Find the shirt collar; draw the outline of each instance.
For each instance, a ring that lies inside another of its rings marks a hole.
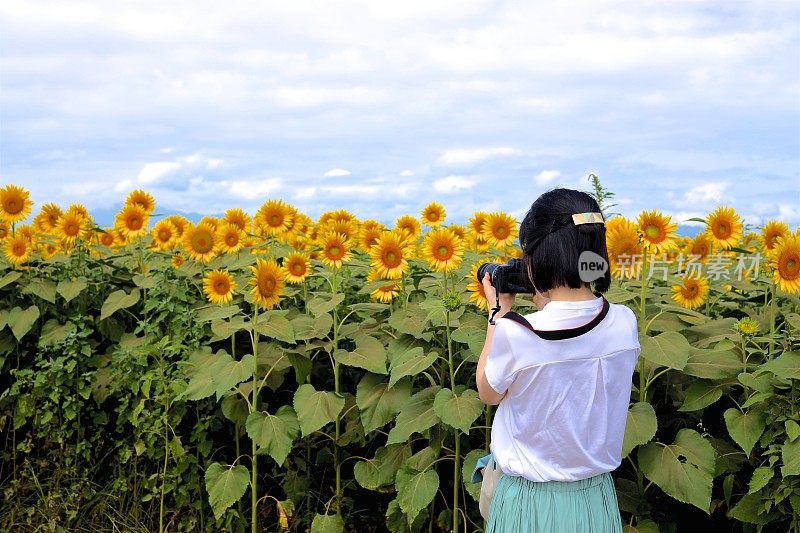
[[[558,300],[551,300],[545,305],[543,309],[573,309],[596,308],[602,306],[603,297],[601,296],[591,300],[570,301]]]

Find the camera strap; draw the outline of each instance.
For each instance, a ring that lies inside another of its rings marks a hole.
[[[531,325],[525,317],[514,311],[509,311],[499,318],[509,319],[521,325],[545,340],[560,340],[577,337],[588,332],[600,323],[606,316],[610,308],[609,302],[603,296],[603,304],[599,313],[589,322],[581,326],[574,328],[555,330],[537,330]]]

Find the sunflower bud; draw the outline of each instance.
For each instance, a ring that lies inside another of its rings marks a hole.
[[[443,305],[446,310],[450,312],[457,311],[460,307],[462,302],[458,293],[454,291],[449,291],[444,295],[443,300]]]
[[[759,326],[757,322],[749,317],[746,317],[741,319],[735,324],[734,329],[739,333],[744,336],[750,336],[754,335],[758,332]]]

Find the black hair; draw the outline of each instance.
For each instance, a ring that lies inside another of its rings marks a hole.
[[[586,192],[562,188],[556,188],[542,194],[531,206],[520,225],[519,239],[523,252],[522,261],[537,292],[545,292],[559,286],[578,288],[590,285],[581,280],[579,273],[579,255],[585,251],[591,251],[602,257],[610,267],[606,243],[606,229],[604,224],[596,223],[574,224],[572,214],[587,212],[601,212],[598,202]],[[610,268],[607,268],[603,276],[593,281],[593,292],[605,292],[609,289],[611,281]]]

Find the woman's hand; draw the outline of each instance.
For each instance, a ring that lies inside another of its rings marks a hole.
[[[482,280],[484,295],[487,297],[490,316],[496,304],[497,295],[496,290],[491,283],[489,274],[487,271]],[[501,316],[512,309],[516,294],[506,294],[502,293],[499,295],[500,303],[500,310],[496,316]]]

